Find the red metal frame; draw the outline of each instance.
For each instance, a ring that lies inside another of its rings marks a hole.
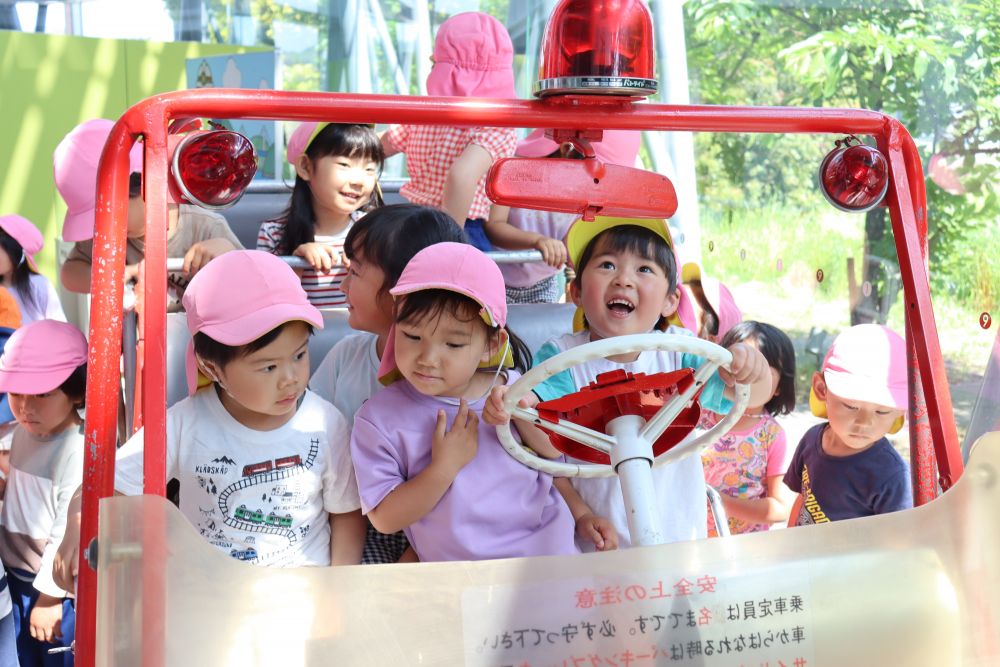
[[[932,500],[938,484],[946,490],[962,472],[962,459],[928,285],[926,202],[921,166],[913,140],[898,120],[883,114],[864,110],[690,106],[639,104],[620,98],[553,97],[542,100],[485,100],[326,93],[209,89],[170,93],[150,98],[129,109],[114,126],[99,167],[87,399],[86,447],[81,544],[86,545],[96,535],[99,499],[112,495],[117,417],[128,190],[128,151],[140,135],[144,138],[147,215],[145,263],[144,381],[142,403],[145,431],[145,493],[165,494],[165,397],[166,223],[168,158],[167,127],[173,119],[193,117],[316,120],[345,122],[477,125],[513,127],[579,128],[758,133],[811,133],[872,135],[890,162],[889,208],[903,284],[911,384],[910,418],[912,455],[917,503]],[[77,659],[82,667],[94,665],[96,574],[84,561],[80,566],[77,631]],[[149,599],[144,616],[147,664],[162,663],[162,628],[157,626],[163,586],[144,576]]]

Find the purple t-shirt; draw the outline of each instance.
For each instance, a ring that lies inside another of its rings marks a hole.
[[[799,517],[793,517],[796,525],[819,523],[882,514],[912,507],[913,503],[908,466],[885,437],[866,450],[845,457],[836,457],[826,454],[822,448],[822,435],[829,422],[824,422],[813,427],[801,438],[784,478],[784,482],[790,488],[804,497]]]
[[[504,450],[497,437],[495,428],[479,421],[477,456],[462,469],[436,506],[424,517],[404,530],[421,561],[473,560],[577,553],[574,538],[575,523],[567,506],[553,485],[551,476],[531,469],[519,463]],[[449,429],[459,407],[420,393],[404,380],[399,380],[371,397],[356,414],[351,440],[351,449],[364,514],[376,506],[396,487],[420,472],[431,462],[431,444],[439,409],[445,410]],[[480,414],[485,401],[479,400],[469,406]]]

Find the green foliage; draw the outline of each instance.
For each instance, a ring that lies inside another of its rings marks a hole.
[[[779,6],[748,0],[693,0],[685,4],[688,53],[693,98],[701,103],[734,105],[794,105],[871,108],[896,116],[909,128],[918,144],[925,165],[933,154],[961,158],[959,171],[966,195],[948,194],[927,180],[932,278],[937,286],[963,284],[967,277],[958,274],[970,266],[962,254],[983,227],[1000,218],[1000,197],[996,188],[1000,173],[1000,0],[941,0],[870,3],[823,3]],[[823,154],[833,146],[831,140],[801,135],[785,137],[717,134],[697,136],[699,186],[707,199],[756,207],[777,198],[795,207],[808,207],[818,199],[814,173]],[[868,215],[866,246],[872,254],[893,258],[891,234],[879,212]],[[970,284],[958,292],[969,299],[975,290]]]

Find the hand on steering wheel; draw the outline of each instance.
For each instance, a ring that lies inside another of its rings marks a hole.
[[[639,431],[639,436],[648,446],[648,456],[656,467],[695,453],[727,432],[741,418],[749,398],[749,385],[736,384],[736,400],[728,415],[709,430],[654,457],[652,445],[659,438],[719,367],[727,367],[733,358],[729,351],[713,343],[690,336],[654,333],[609,338],[582,345],[554,356],[528,371],[509,388],[504,398],[504,408],[510,416],[544,428],[609,456],[612,465],[567,463],[541,458],[520,445],[512,436],[509,422],[497,427],[498,436],[505,449],[516,459],[534,469],[562,477],[600,477],[614,475],[618,462],[623,458],[615,450],[616,438],[560,418],[553,422],[540,416],[537,410],[518,406],[518,402],[537,385],[560,372],[591,360],[630,353],[657,350],[696,354],[707,360],[694,372],[694,382],[667,401]]]

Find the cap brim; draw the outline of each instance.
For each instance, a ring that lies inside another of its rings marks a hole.
[[[515,156],[532,158],[539,157],[545,157],[552,154],[559,149],[559,144],[545,136],[544,130],[535,130],[526,137],[525,139],[518,143],[515,152]]]
[[[63,240],[67,242],[80,242],[92,239],[94,235],[95,215],[94,209],[89,209],[75,213],[68,212],[65,217],[63,225],[62,234]]]
[[[47,369],[43,372],[33,372],[25,369],[9,370],[0,369],[0,392],[33,395],[43,394],[58,389],[69,377],[79,365],[75,364],[67,368]]]
[[[265,307],[238,318],[222,323],[205,326],[197,330],[221,344],[232,346],[244,345],[253,341],[281,325],[293,321],[304,321],[321,330],[325,325],[321,313],[311,304],[294,304],[280,303]]]
[[[435,289],[450,291],[460,294],[471,299],[481,306],[482,311],[488,316],[483,318],[489,326],[498,327],[505,326],[505,322],[499,322],[495,314],[480,298],[458,285],[450,283],[426,282],[409,284],[402,287],[397,286],[390,290],[390,294],[394,296],[400,296],[420,291]]]
[[[572,265],[578,272],[581,268],[579,262],[584,250],[591,241],[602,232],[615,227],[629,225],[642,227],[654,232],[666,241],[672,250],[674,246],[666,221],[661,218],[636,218],[606,217],[600,216],[591,221],[577,220],[570,228],[567,234],[566,243]]]
[[[850,400],[870,403],[898,410],[904,410],[908,407],[906,383],[896,385],[879,383],[872,378],[826,369],[823,373],[823,377],[829,391],[836,396]]]

